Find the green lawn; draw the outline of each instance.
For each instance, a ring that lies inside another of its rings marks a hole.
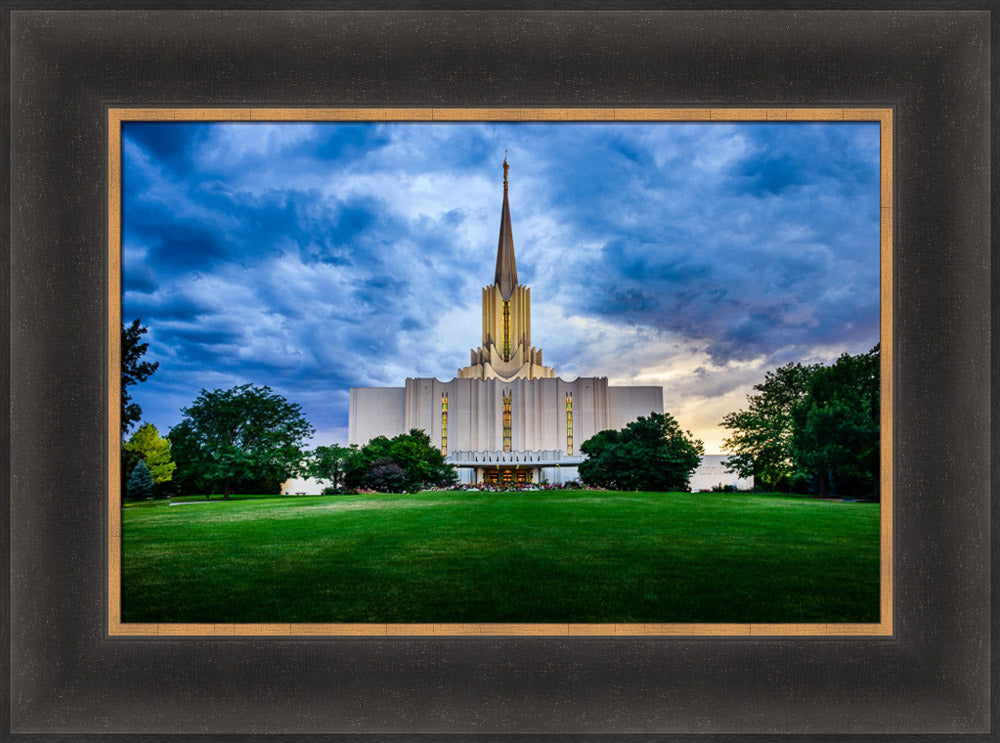
[[[182,505],[154,502],[129,505],[123,510],[122,620],[128,622],[877,622],[879,618],[879,506],[766,495],[609,493],[596,491],[553,491],[524,493],[429,492],[418,494],[255,498]]]

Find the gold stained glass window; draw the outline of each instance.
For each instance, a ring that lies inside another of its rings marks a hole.
[[[448,394],[443,392],[441,400],[441,451],[443,455],[447,456],[448,434]]]
[[[504,361],[509,361],[511,353],[510,345],[510,301],[503,301],[503,344],[502,353]]]
[[[509,389],[503,393],[502,400],[503,436],[503,452],[510,452],[512,443],[511,424],[511,394]]]
[[[566,444],[567,454],[573,455],[573,397],[571,392],[566,392]]]

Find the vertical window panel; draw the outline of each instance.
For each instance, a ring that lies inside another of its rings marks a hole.
[[[503,301],[503,335],[502,353],[504,361],[509,361],[511,353],[510,332],[510,301]]]
[[[512,443],[511,414],[511,392],[508,390],[503,393],[502,400],[503,439],[503,452],[510,452]]]
[[[568,456],[573,454],[573,397],[571,391],[566,394],[566,448]]]
[[[442,455],[447,456],[448,437],[448,394],[443,392],[441,400],[441,451]]]

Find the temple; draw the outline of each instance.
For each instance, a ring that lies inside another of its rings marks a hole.
[[[471,352],[470,365],[459,369],[450,382],[429,378],[407,378],[402,388],[351,388],[347,442],[362,445],[380,434],[390,438],[414,428],[423,429],[457,469],[462,484],[546,482],[558,484],[578,479],[579,445],[601,430],[621,428],[641,415],[664,411],[661,386],[610,386],[606,377],[579,377],[569,382],[557,376],[554,369],[543,364],[542,350],[531,345],[530,288],[518,283],[508,192],[508,165],[505,159],[502,206],[494,282],[482,290],[482,344]]]

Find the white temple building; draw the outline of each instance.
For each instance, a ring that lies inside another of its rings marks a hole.
[[[482,346],[472,351],[469,366],[458,369],[456,378],[443,382],[433,378],[407,378],[403,387],[350,389],[348,443],[362,445],[380,434],[390,438],[415,428],[425,431],[457,469],[462,483],[565,482],[578,479],[579,445],[602,429],[619,429],[640,416],[663,412],[663,392],[660,386],[611,386],[606,377],[580,377],[570,381],[558,377],[555,370],[543,364],[542,350],[531,345],[530,289],[518,283],[508,196],[508,164],[504,161],[504,188],[494,283],[482,289]]]

